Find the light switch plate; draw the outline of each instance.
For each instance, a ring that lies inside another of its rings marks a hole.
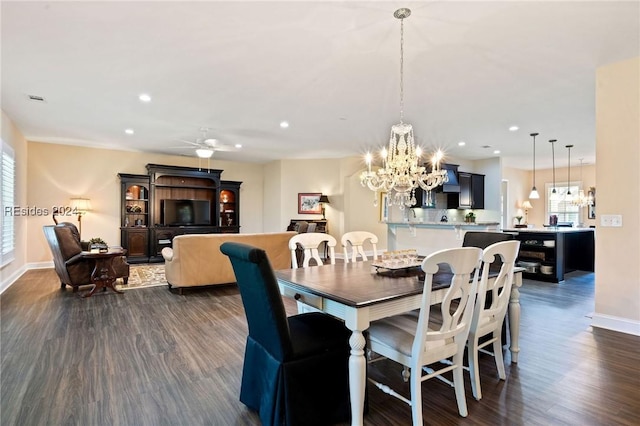
[[[600,225],[603,227],[622,227],[622,215],[601,215],[601,221]]]

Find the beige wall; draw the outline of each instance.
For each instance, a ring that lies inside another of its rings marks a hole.
[[[2,141],[13,148],[15,156],[15,179],[16,183],[15,192],[15,202],[16,206],[27,206],[27,143],[24,137],[7,115],[2,110],[1,115],[1,133]],[[10,263],[0,269],[0,291],[2,291],[18,278],[25,270],[25,266],[27,254],[27,230],[30,217],[15,217],[15,259]]]
[[[118,173],[147,174],[145,166],[149,163],[199,167],[198,158],[90,148],[64,145],[28,142],[27,202],[29,206],[36,206],[50,210],[54,206],[69,206],[69,198],[80,196],[91,199],[92,210],[82,219],[82,238],[87,240],[93,237],[101,237],[110,244],[120,244],[120,186]],[[263,232],[262,208],[263,186],[263,165],[219,161],[213,160],[209,167],[224,170],[221,176],[223,180],[242,180],[240,214],[243,233]],[[30,217],[28,221],[27,240],[28,252],[26,262],[34,264],[51,261],[51,255],[42,231],[42,226],[52,224],[51,216],[41,217]],[[76,223],[76,216],[64,219]]]
[[[619,330],[640,335],[640,133],[640,57],[598,68],[596,76],[596,143],[597,205],[596,215],[620,214],[623,218],[623,226],[618,228],[597,226],[595,311],[592,322],[594,326]]]
[[[512,224],[518,223],[514,219],[517,214],[517,210],[521,208],[522,204],[528,197],[529,192],[531,188],[530,172],[524,170],[507,167],[503,167],[502,174],[502,179],[508,181],[508,187],[507,200],[508,218],[507,223]],[[535,205],[534,209],[530,210],[528,218],[530,223],[535,223],[536,218],[534,214],[531,213],[535,211]],[[525,222],[524,216],[521,223]]]
[[[539,200],[530,200],[533,207],[528,214],[529,220],[529,224],[539,228],[548,223],[547,206],[546,200],[544,197],[546,185],[552,185],[553,181],[553,169],[543,169],[541,170],[536,170],[536,186],[541,197]],[[579,161],[572,160],[571,171],[571,182],[576,183],[581,183],[580,188],[587,194],[590,187],[596,187],[596,204],[599,204],[598,190],[596,183],[596,166],[592,164],[582,166],[582,178],[581,175]],[[517,202],[518,208],[524,200],[528,199],[532,183],[532,172],[526,171],[518,170],[519,173],[513,175],[515,180],[519,179],[518,191],[515,194]],[[568,170],[566,166],[564,167],[556,167],[556,185],[566,185],[568,176]],[[596,219],[588,219],[587,209],[585,206],[581,211],[582,220],[586,226],[596,225]],[[508,170],[517,170],[515,169],[505,169]]]

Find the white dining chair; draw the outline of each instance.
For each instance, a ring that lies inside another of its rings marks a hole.
[[[500,380],[505,380],[506,376],[502,350],[502,328],[510,298],[514,275],[515,262],[519,251],[520,242],[516,240],[495,243],[487,247],[483,252],[481,277],[467,344],[467,354],[473,395],[476,400],[482,399],[479,371],[478,355],[479,351],[493,355]],[[489,273],[494,270],[490,265],[502,262],[496,280],[489,280]],[[488,352],[482,348],[493,344],[493,352]],[[480,342],[481,338],[490,335],[490,339]],[[489,292],[491,297],[487,298]]]
[[[328,248],[329,258],[330,264],[335,264],[335,247],[337,243],[336,239],[331,235],[324,233],[301,233],[293,236],[289,241],[289,249],[291,252],[292,268],[298,268],[299,266],[308,267],[311,259],[315,259],[316,265],[323,265],[324,263],[319,254],[319,247],[325,243]],[[303,261],[302,266],[298,264],[296,249],[299,248],[303,249]]]
[[[342,234],[341,241],[344,253],[344,259],[345,263],[349,263],[349,261],[356,262],[359,255],[364,261],[368,260],[364,247],[367,243],[371,246],[373,254],[373,260],[377,260],[377,249],[378,237],[373,233],[365,231],[353,231]],[[349,248],[351,248],[351,255],[349,255]]]
[[[464,351],[472,318],[478,283],[478,268],[482,250],[478,248],[464,247],[442,250],[429,255],[422,263],[425,279],[420,310],[375,321],[369,327],[369,342],[371,350],[404,366],[403,377],[410,382],[410,400],[388,386],[369,378],[379,389],[411,405],[413,426],[422,426],[422,382],[450,371],[453,375],[453,381],[459,414],[464,418],[468,414],[465,396],[463,372]],[[434,275],[438,272],[441,264],[449,265],[451,272],[451,283],[440,305],[431,305],[431,293]],[[443,319],[442,324],[437,328],[429,328],[430,309],[439,309]],[[442,360],[448,360],[448,364],[442,364],[434,371],[427,367]],[[454,299],[458,300],[457,307],[451,304]]]

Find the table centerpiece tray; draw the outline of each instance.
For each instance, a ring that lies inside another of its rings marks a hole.
[[[426,256],[418,256],[415,261],[409,262],[408,263],[402,262],[385,262],[378,260],[372,262],[372,266],[376,268],[376,273],[381,274],[393,276],[401,276],[414,275],[413,270],[420,268],[425,257]]]

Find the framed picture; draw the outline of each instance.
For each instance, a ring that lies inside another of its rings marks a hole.
[[[322,207],[319,201],[322,193],[298,193],[298,214],[322,214]]]
[[[389,218],[389,207],[387,203],[388,203],[388,193],[386,192],[381,192],[380,195],[379,205],[380,209],[379,218],[381,222],[387,222]]]

